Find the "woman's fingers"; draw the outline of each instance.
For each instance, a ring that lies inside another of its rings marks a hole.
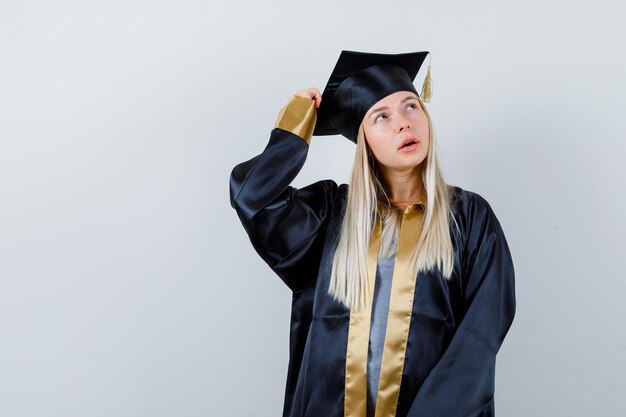
[[[322,99],[320,91],[316,88],[313,88],[313,89],[315,93],[314,97],[317,109],[319,107],[321,103],[321,99]]]
[[[321,94],[320,92],[317,88],[313,87],[311,88],[303,89],[298,91],[293,95],[295,95],[315,100],[315,104],[318,109],[321,103]]]

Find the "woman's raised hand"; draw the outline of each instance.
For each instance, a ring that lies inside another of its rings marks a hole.
[[[304,89],[297,91],[294,95],[311,99],[315,100],[315,104],[316,108],[319,108],[322,99],[320,91],[316,88],[312,87],[313,88]]]

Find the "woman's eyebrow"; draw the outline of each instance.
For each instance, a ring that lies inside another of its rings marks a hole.
[[[376,113],[380,111],[388,109],[388,106],[383,106],[373,110],[370,114],[369,118],[370,118]],[[402,100],[400,103],[403,103],[409,100],[413,99],[417,99],[417,97],[413,96],[408,96],[403,99]]]

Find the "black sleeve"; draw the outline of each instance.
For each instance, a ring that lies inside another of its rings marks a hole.
[[[474,192],[474,204],[468,215],[469,221],[463,264],[463,316],[445,352],[426,378],[417,395],[407,417],[467,417],[494,416],[494,387],[496,355],[512,323],[516,307],[513,263],[507,242],[500,224],[487,201]]]
[[[293,291],[300,291],[317,278],[323,243],[323,233],[338,187],[334,180],[322,180],[300,189],[290,186],[305,162],[316,119],[315,100],[293,96],[281,111],[274,128],[271,132],[269,142],[261,154],[234,167],[230,176],[230,205],[235,209],[254,248],[262,258]]]

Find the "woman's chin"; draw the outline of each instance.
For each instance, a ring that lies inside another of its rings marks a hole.
[[[413,158],[407,158],[406,160],[402,161],[397,164],[396,169],[400,169],[404,170],[418,167],[424,162],[425,158],[426,157],[417,157]]]

